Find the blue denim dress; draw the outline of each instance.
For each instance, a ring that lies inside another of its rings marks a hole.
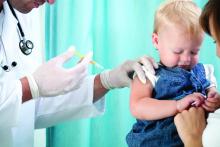
[[[206,96],[206,90],[210,84],[210,83],[206,78],[204,66],[198,62],[191,71],[188,71],[177,67],[173,68],[169,68],[162,65],[156,71],[156,75],[159,76],[154,88],[153,93],[153,97],[160,100],[178,100],[194,92],[198,92],[202,93]],[[174,117],[169,117],[163,119],[150,121],[146,120],[138,120],[133,126],[132,130],[128,134],[126,138],[127,143],[129,147],[182,147],[184,146],[181,140],[178,135],[176,128],[174,124]],[[157,109],[159,108],[154,108]]]

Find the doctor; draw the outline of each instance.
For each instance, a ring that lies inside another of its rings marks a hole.
[[[40,52],[41,45],[39,45],[40,39],[37,35],[37,29],[31,27],[35,25],[33,15],[30,18],[29,14],[24,15],[19,12],[26,13],[43,4],[46,0],[0,0],[0,87],[0,147],[29,147],[33,146],[34,128],[45,128],[67,120],[83,118],[96,116],[102,114],[104,110],[104,100],[103,96],[111,89],[129,86],[130,81],[127,75],[131,70],[136,72],[141,81],[146,82],[144,73],[139,63],[142,63],[146,68],[150,69],[153,61],[145,56],[136,61],[127,61],[115,69],[106,71],[96,76],[87,76],[87,67],[92,57],[91,53],[87,54],[82,61],[70,69],[66,69],[62,66],[66,61],[74,56],[74,50],[69,50],[45,63],[42,63],[42,56]],[[55,2],[53,0],[46,1],[51,4]],[[14,10],[13,7],[19,11]]]

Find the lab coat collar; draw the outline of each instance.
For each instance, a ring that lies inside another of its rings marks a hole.
[[[3,23],[3,28],[5,26],[7,27],[3,29],[6,30],[7,28],[11,28],[8,26],[11,25],[9,26],[14,25],[16,26],[17,25],[17,21],[15,17],[13,16],[12,12],[11,12],[7,2],[5,1],[3,4],[3,12],[4,16],[3,21],[4,25]],[[11,32],[10,30],[9,32]],[[15,28],[16,30],[16,27]]]

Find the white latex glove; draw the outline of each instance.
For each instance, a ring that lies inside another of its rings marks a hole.
[[[92,52],[88,53],[83,59],[80,63],[77,64],[73,67],[69,69],[64,68],[63,65],[66,61],[73,57],[74,53],[74,49],[69,49],[69,50],[62,54],[50,60],[46,63],[45,63],[41,66],[34,72],[32,76],[34,78],[30,81],[30,76],[28,79],[29,83],[34,83],[33,80],[36,82],[39,92],[39,96],[46,96],[44,97],[54,96],[66,93],[74,89],[76,89],[80,87],[80,85],[87,74],[87,69],[88,65],[91,60],[92,56]],[[33,91],[33,85],[35,84],[30,84],[28,85],[32,85],[31,90],[32,96],[35,95]],[[36,89],[35,87],[35,91],[36,93]]]
[[[130,83],[130,79],[133,77],[133,73],[135,72],[142,83],[146,83],[146,75],[143,69],[144,67],[146,71],[147,71],[154,75],[155,73],[154,68],[158,68],[158,64],[150,57],[145,56],[141,57],[136,60],[129,60],[125,62],[121,65],[111,70],[107,70],[101,73],[100,76],[101,82],[103,86],[107,89],[120,88],[125,87],[129,87]]]

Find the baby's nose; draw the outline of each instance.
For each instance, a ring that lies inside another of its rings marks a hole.
[[[183,55],[182,54],[181,59],[182,64],[187,65],[189,65],[191,61],[191,56],[189,55]]]

